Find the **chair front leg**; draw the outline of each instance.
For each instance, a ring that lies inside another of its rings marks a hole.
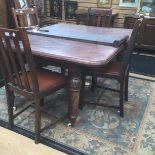
[[[81,85],[80,98],[79,107],[81,110],[84,106],[85,105],[84,100],[84,92],[86,79],[86,75],[82,74],[81,77],[82,84]]]
[[[44,106],[45,105],[45,101],[44,98],[41,98],[40,100],[41,106]]]
[[[93,76],[92,77],[91,90],[93,92],[94,92],[96,84],[97,84],[97,77]]]
[[[128,83],[129,77],[129,73],[128,73],[125,78],[125,101],[128,101]]]
[[[40,104],[41,102],[39,97],[35,97],[35,142],[37,145],[40,141],[40,137],[41,123],[41,113]]]
[[[7,88],[6,89],[7,100],[8,110],[9,124],[9,128],[12,129],[14,125],[13,109],[14,105],[14,93]]]
[[[61,72],[64,76],[65,74],[65,67],[61,67]]]
[[[119,106],[120,114],[121,117],[124,117],[124,107],[123,103],[124,97],[124,79],[121,79],[120,82],[120,92],[119,96],[120,100]]]

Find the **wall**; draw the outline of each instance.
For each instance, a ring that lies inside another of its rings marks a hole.
[[[131,14],[136,12],[136,8],[125,8],[119,7],[119,0],[112,0],[112,9],[114,13],[118,13],[118,15],[114,22],[114,26],[117,27],[122,27],[124,22],[124,15]],[[97,7],[97,0],[77,0],[79,3],[79,10],[80,8],[83,9],[87,9],[89,7]]]
[[[0,26],[3,27],[7,27],[7,15],[6,4],[6,0],[0,0]]]
[[[118,13],[118,15],[115,20],[114,23],[114,27],[123,27],[124,21],[124,16],[129,14],[136,13],[137,9],[136,11],[136,8],[127,8],[119,7],[119,0],[112,0],[112,9],[114,13]],[[71,0],[73,1],[77,1],[78,3],[78,9],[87,9],[89,7],[97,7],[97,0]],[[50,6],[49,4],[50,4],[49,0],[45,0],[45,4],[46,8],[48,8],[47,12],[47,16],[50,16],[49,10]]]

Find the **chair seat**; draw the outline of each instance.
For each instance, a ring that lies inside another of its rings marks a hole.
[[[39,88],[40,93],[42,93],[46,91],[53,90],[57,88],[62,86],[62,85],[66,84],[67,80],[67,78],[61,74],[54,72],[51,73],[51,72],[41,69],[39,69],[37,73]]]
[[[99,75],[104,76],[102,75],[106,76],[110,77],[109,76],[111,77],[112,76],[118,77],[120,76],[123,65],[123,63],[121,62],[112,62],[107,65],[108,66],[100,67],[92,68],[89,70],[87,72],[88,75],[94,75],[101,76]]]
[[[47,93],[48,92],[55,91],[67,83],[67,77],[66,77],[63,75],[55,72],[51,72],[44,69],[37,69],[37,77],[39,89],[39,93],[41,96]],[[32,81],[30,76],[30,72],[28,72],[28,79],[30,84],[31,90],[32,88]],[[23,77],[21,77],[21,78],[23,82]]]

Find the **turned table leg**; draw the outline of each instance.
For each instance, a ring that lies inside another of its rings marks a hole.
[[[74,125],[76,121],[77,115],[78,117],[78,112],[79,100],[80,96],[81,82],[81,74],[79,69],[77,68],[73,68],[70,70],[70,74],[69,89],[70,100],[69,111],[69,118],[71,122],[71,125]]]

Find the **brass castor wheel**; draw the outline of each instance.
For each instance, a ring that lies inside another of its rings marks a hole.
[[[15,106],[13,106],[13,111],[16,111],[17,109],[17,107]]]
[[[68,127],[72,127],[72,123],[68,123],[67,125]]]

